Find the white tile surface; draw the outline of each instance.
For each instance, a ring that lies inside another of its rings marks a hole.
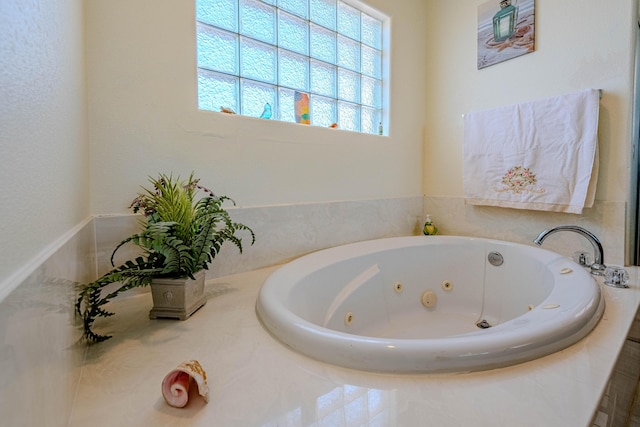
[[[256,318],[254,304],[260,285],[274,268],[266,268],[208,281],[209,302],[188,321],[148,320],[147,313],[151,306],[150,295],[138,294],[116,301],[113,308],[119,314],[98,325],[101,331],[115,334],[113,339],[89,349],[70,426],[110,426],[119,425],[154,426],[264,426],[305,425],[350,426],[363,424],[390,426],[436,425],[441,426],[588,426],[592,420],[639,302],[640,292],[635,269],[633,286],[629,289],[604,288],[607,307],[603,320],[589,336],[568,349],[528,363],[479,373],[451,375],[414,375],[398,376],[343,369],[307,358],[287,348],[267,333]],[[171,408],[164,403],[159,385],[165,374],[182,361],[193,358],[199,360],[207,372],[211,391],[209,404],[195,397],[184,409]]]
[[[494,238],[500,240],[529,244],[544,230],[559,225],[577,225],[586,228],[598,237],[604,248],[606,264],[617,265],[624,265],[625,209],[625,202],[608,202],[596,201],[593,208],[585,209],[581,215],[551,212],[533,211],[495,207],[465,205],[463,197],[445,197],[431,196],[425,198],[425,213],[430,213],[433,220],[438,226],[441,234]],[[593,250],[587,239],[574,233],[557,233],[545,240],[543,247],[570,257],[576,250],[584,250],[592,254]]]
[[[378,238],[418,234],[421,229],[423,202],[422,197],[398,197],[400,198],[353,201],[339,201],[328,203],[317,203],[239,208],[230,207],[228,211],[234,221],[250,226],[256,234],[256,244],[250,247],[249,234],[239,234],[243,239],[244,252],[241,256],[231,243],[226,243],[207,271],[207,278],[219,277],[285,262],[305,253],[346,243]],[[102,274],[110,269],[109,259],[114,248],[121,240],[137,231],[138,216],[134,215],[101,216],[95,219],[97,247],[98,271]],[[119,250],[115,259],[116,266],[132,257],[131,244]]]
[[[271,337],[255,318],[254,303],[260,285],[273,268],[257,269],[320,248],[368,238],[414,234],[421,220],[422,198],[401,198],[392,200],[341,202],[324,205],[239,209],[234,219],[251,225],[259,235],[259,243],[240,257],[229,250],[230,264],[214,265],[213,276],[249,271],[212,280],[207,284],[209,303],[187,322],[147,319],[152,300],[147,292],[130,292],[113,304],[117,315],[97,325],[116,334],[112,340],[89,349],[77,342],[81,334],[73,310],[76,284],[96,276],[95,265],[104,267],[114,243],[130,233],[122,229],[136,229],[130,218],[96,218],[0,303],[0,426],[68,426],[102,425],[145,426],[214,425],[218,426],[359,425],[368,419],[370,425],[392,426],[439,425],[588,426],[638,306],[640,296],[636,269],[633,273],[633,287],[627,290],[604,288],[607,306],[604,318],[592,334],[569,349],[526,364],[477,374],[396,376],[353,371],[324,364],[295,353]],[[529,234],[538,232],[544,218],[453,208],[445,202],[437,219],[444,233],[482,236],[529,242]],[[206,405],[197,399],[181,410],[165,406],[159,385],[166,372],[190,357],[200,360],[210,376],[211,402]],[[624,232],[618,229],[618,205],[597,208],[602,227],[594,230],[608,250]],[[472,226],[470,222],[486,224],[487,228]],[[501,226],[505,235],[493,235]]]
[[[13,427],[47,425],[52,426],[65,425],[71,414],[86,349],[84,345],[76,345],[82,333],[76,326],[74,314],[72,307],[75,300],[75,284],[95,276],[93,228],[88,224],[43,264],[38,267],[10,294],[0,302],[0,425]]]

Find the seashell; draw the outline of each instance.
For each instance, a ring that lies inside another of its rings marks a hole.
[[[209,394],[205,371],[197,360],[191,360],[183,362],[165,376],[162,382],[162,393],[166,402],[171,406],[180,408],[185,406],[188,402],[189,396],[189,390],[191,382],[196,382],[199,393],[207,403],[208,402]]]

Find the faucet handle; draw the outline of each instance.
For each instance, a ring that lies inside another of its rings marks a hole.
[[[573,257],[572,257],[575,262],[581,266],[586,267],[588,267],[592,265],[591,256],[588,252],[580,251],[576,251],[578,252],[574,252]]]
[[[611,266],[606,268],[604,272],[605,280],[605,284],[615,287],[624,288],[629,288],[629,274],[624,268],[615,266]]]

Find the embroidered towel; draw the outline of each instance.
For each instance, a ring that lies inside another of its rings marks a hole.
[[[599,106],[599,92],[593,88],[575,93],[484,111],[465,114],[463,144],[463,184],[466,204],[499,206],[511,208],[553,211],[581,214],[583,207],[593,207],[598,168],[597,137]]]

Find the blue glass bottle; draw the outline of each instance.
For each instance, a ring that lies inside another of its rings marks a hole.
[[[497,42],[502,42],[514,34],[517,17],[517,8],[511,4],[511,0],[500,0],[500,6],[501,10],[496,13],[493,18],[493,22],[494,40]]]

